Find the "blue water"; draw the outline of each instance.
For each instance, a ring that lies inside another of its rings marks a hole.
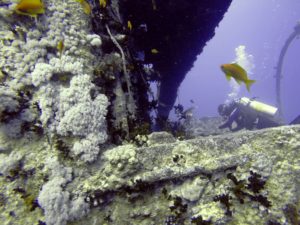
[[[214,116],[218,115],[217,110],[218,105],[224,102],[231,91],[230,85],[220,69],[220,64],[233,62],[236,57],[234,49],[240,45],[245,45],[247,53],[253,56],[255,67],[250,75],[251,79],[257,80],[249,94],[244,86],[240,87],[239,97],[257,97],[261,101],[276,106],[275,81],[275,67],[278,61],[279,54],[287,38],[293,31],[295,26],[300,20],[300,0],[234,0],[228,11],[216,30],[216,35],[206,46],[191,70],[187,75],[178,93],[178,101],[187,108],[193,105],[196,107],[194,115],[198,117],[207,116]],[[284,61],[282,85],[282,93],[283,113],[285,121],[289,122],[300,114],[300,39],[294,40],[287,53]],[[191,98],[195,103],[190,102]]]

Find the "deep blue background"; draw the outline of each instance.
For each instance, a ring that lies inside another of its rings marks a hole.
[[[245,45],[247,53],[253,55],[255,68],[250,78],[258,81],[252,87],[249,94],[243,85],[239,96],[259,97],[259,100],[275,106],[276,105],[275,84],[274,76],[276,72],[274,68],[277,63],[280,51],[287,38],[292,32],[295,26],[300,19],[300,0],[234,0],[228,11],[216,31],[215,37],[209,42],[195,62],[193,67],[186,77],[179,90],[177,103],[183,104],[186,109],[194,104],[196,109],[194,113],[195,117],[212,116],[218,115],[217,110],[217,106],[225,101],[231,90],[230,86],[224,75],[220,69],[220,65],[224,63],[230,63],[236,58],[234,49],[240,45]],[[282,98],[285,121],[289,122],[300,114],[300,39],[297,39],[292,45],[288,51],[285,59],[283,68],[282,93]],[[195,103],[190,103],[191,98]]]

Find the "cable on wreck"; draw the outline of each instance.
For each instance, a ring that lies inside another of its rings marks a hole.
[[[276,81],[276,98],[279,115],[280,118],[283,118],[282,104],[281,97],[281,80],[283,76],[282,73],[282,69],[284,58],[289,47],[293,40],[299,35],[300,35],[300,21],[298,21],[298,22],[294,28],[294,31],[293,31],[285,42],[285,43],[280,53],[279,59],[276,68],[276,73],[275,77]]]
[[[122,48],[115,38],[114,37],[111,32],[107,24],[106,23],[105,27],[112,41],[119,50],[121,55],[122,63],[123,70],[126,82],[128,88],[129,100],[129,101],[132,105],[134,101],[133,99],[133,96],[131,90],[131,84],[129,75],[126,68],[126,61],[124,52]],[[132,114],[136,114],[135,113],[134,107],[130,107],[130,103],[129,105],[129,110]]]

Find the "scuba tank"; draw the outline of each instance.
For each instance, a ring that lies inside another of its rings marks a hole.
[[[246,107],[248,107],[257,112],[258,113],[260,113],[270,117],[275,117],[278,113],[278,108],[272,106],[255,100],[252,100],[246,97],[242,97],[239,101],[239,103]]]

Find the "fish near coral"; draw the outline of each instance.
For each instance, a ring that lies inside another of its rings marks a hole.
[[[105,8],[107,4],[107,1],[105,0],[99,0],[100,7]]]
[[[60,40],[57,45],[57,49],[59,53],[60,59],[64,50],[64,40]]]
[[[154,54],[158,54],[159,52],[157,49],[153,48],[152,50],[151,48],[151,53]]]
[[[127,22],[127,26],[130,31],[131,31],[133,27],[131,21],[128,20]]]
[[[158,9],[157,8],[156,1],[154,0],[152,0],[152,7],[154,11]]]
[[[91,7],[89,3],[85,0],[75,0],[80,3],[82,7],[84,12],[85,12],[85,14],[89,15],[91,12]]]
[[[233,64],[223,64],[221,65],[221,69],[225,74],[226,77],[229,82],[231,78],[234,78],[237,83],[240,84],[243,82],[246,86],[247,90],[250,91],[250,89],[251,85],[256,81],[254,80],[250,80],[248,77],[247,73],[241,66],[236,63],[231,63]]]
[[[16,6],[15,11],[19,14],[35,17],[39,14],[43,14],[45,11],[44,4],[40,1],[42,0],[21,0]]]

